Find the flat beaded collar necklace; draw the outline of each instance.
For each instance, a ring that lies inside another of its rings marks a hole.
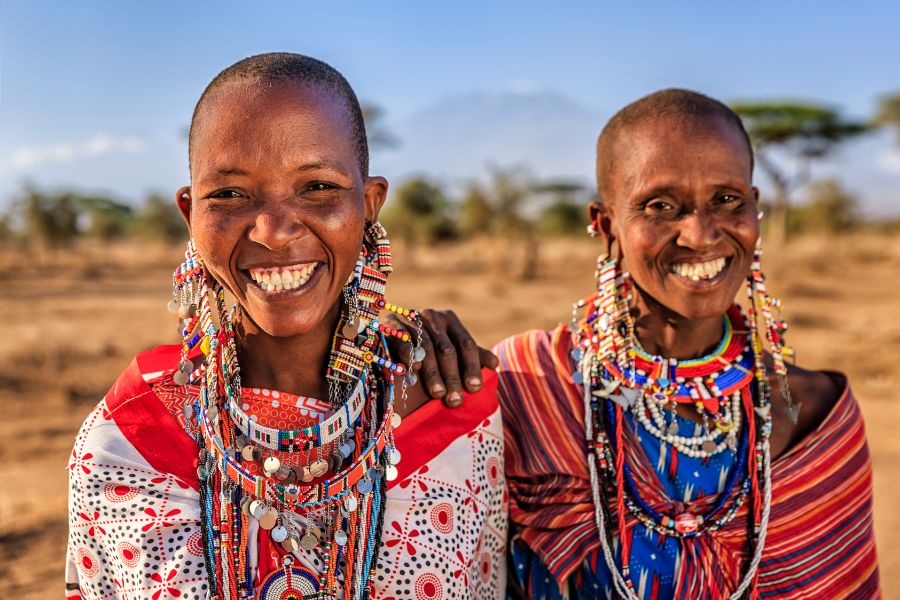
[[[679,361],[647,354],[637,346],[630,314],[631,291],[627,274],[619,271],[615,260],[602,257],[598,262],[598,292],[575,303],[570,327],[573,337],[574,382],[584,388],[585,432],[596,520],[604,558],[617,593],[628,600],[639,600],[630,577],[629,559],[633,527],[626,525],[626,511],[647,528],[669,537],[688,538],[709,534],[730,522],[749,497],[751,504],[749,519],[754,550],[746,571],[729,599],[738,600],[755,583],[771,506],[771,472],[768,441],[771,431],[770,397],[759,336],[754,321],[746,319],[736,303],[726,313],[723,340],[709,356],[689,361]],[[704,516],[685,511],[670,515],[660,513],[642,498],[624,451],[625,410],[630,410],[650,434],[671,445],[678,451],[696,457],[709,456],[726,448],[737,451],[737,460],[728,477],[725,488]],[[697,437],[679,436],[675,420],[667,426],[658,409],[690,402],[702,417],[706,432]],[[616,562],[612,541],[618,535],[621,548],[621,568]],[[578,310],[585,309],[584,317],[578,318]],[[743,471],[743,483],[737,485]]]
[[[319,424],[285,431],[260,425],[243,411],[232,314],[227,313],[222,287],[209,288],[196,250],[190,242],[185,263],[176,273],[175,306],[183,320],[181,330],[186,341],[174,380],[181,385],[200,382],[199,398],[191,408],[187,425],[201,449],[198,471],[207,576],[212,599],[259,599],[370,598],[383,517],[386,481],[396,478],[400,454],[393,442],[393,431],[402,421],[394,411],[395,377],[400,376],[401,395],[405,397],[406,385],[416,381],[407,365],[388,358],[386,335],[410,342],[410,335],[384,326],[376,319],[381,309],[396,312],[419,324],[417,312],[384,302],[386,276],[391,270],[390,250],[383,228],[376,224],[368,226],[360,259],[344,293],[344,313],[336,331],[327,373],[333,413]],[[256,544],[259,535],[268,535],[284,552],[281,566],[257,584]],[[422,360],[421,336],[415,341],[409,362]],[[221,327],[214,328],[209,296],[213,295]],[[193,358],[199,346],[201,363],[195,367]],[[250,470],[247,465],[255,463],[261,468]]]

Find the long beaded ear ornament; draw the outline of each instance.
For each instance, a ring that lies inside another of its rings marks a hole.
[[[187,244],[184,262],[177,267],[173,273],[173,298],[168,305],[169,312],[177,315],[179,319],[178,331],[183,339],[181,358],[174,376],[175,384],[186,385],[192,380],[192,374],[195,370],[190,356],[198,346],[204,355],[209,353],[211,335],[215,334],[209,302],[209,291],[202,260],[198,254],[194,240],[190,239]]]
[[[795,426],[798,422],[801,403],[793,401],[787,382],[787,360],[793,360],[795,356],[794,349],[784,344],[784,336],[787,330],[787,324],[782,315],[782,302],[768,293],[763,272],[761,268],[761,238],[758,239],[747,282],[747,289],[749,304],[749,322],[754,334],[753,338],[760,344],[757,354],[762,358],[762,336],[758,335],[757,317],[762,317],[765,335],[772,355],[775,373],[779,380],[781,394],[785,402],[785,411]],[[758,372],[765,373],[764,365],[760,364],[757,369]]]

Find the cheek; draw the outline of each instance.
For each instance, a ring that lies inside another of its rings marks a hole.
[[[204,211],[196,211],[192,216],[191,234],[196,243],[198,251],[211,275],[220,283],[227,284],[230,279],[229,267],[231,256],[237,244],[241,229],[240,225],[226,215]]]

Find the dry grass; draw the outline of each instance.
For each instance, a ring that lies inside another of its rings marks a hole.
[[[66,531],[66,461],[79,423],[136,351],[159,343],[176,341],[175,326],[165,311],[171,270],[181,256],[179,250],[126,246],[111,248],[90,247],[70,252],[27,257],[13,252],[0,253],[0,306],[6,325],[0,344],[0,440],[0,591],[5,598],[36,599],[59,597],[62,591],[62,570]],[[900,400],[900,328],[897,284],[900,273],[900,240],[873,235],[827,240],[799,240],[790,247],[788,255],[766,257],[773,290],[783,297],[794,343],[804,367],[841,369],[850,375],[866,417],[875,468],[876,524],[884,590],[892,598],[900,587],[900,517],[893,508],[900,500],[900,490],[889,482],[900,479],[900,440],[894,425]],[[483,344],[491,345],[505,336],[529,328],[545,328],[567,318],[571,300],[590,290],[594,248],[588,242],[543,242],[541,250],[539,279],[527,283],[514,280],[503,265],[520,262],[519,251],[493,239],[426,250],[396,248],[397,270],[390,284],[392,301],[419,307],[453,307]]]

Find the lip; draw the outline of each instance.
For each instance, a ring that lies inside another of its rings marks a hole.
[[[268,264],[264,265],[256,265],[245,268],[239,269],[240,276],[244,281],[247,295],[256,297],[265,302],[289,300],[305,295],[316,285],[323,275],[327,268],[327,263],[323,261],[298,261],[292,263],[281,265]],[[254,281],[249,272],[250,268],[272,270],[283,269],[287,267],[294,267],[299,264],[314,264],[318,264],[311,277],[300,287],[293,289],[285,289],[274,291],[265,291]]]

